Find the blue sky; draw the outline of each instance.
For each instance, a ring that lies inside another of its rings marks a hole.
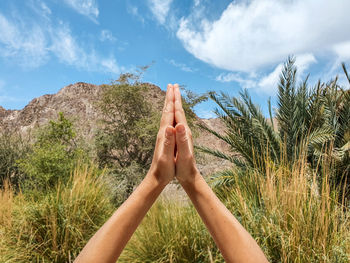
[[[320,80],[328,80],[339,73],[341,77],[340,81],[345,83],[340,66],[341,61],[350,64],[350,19],[348,13],[350,9],[350,0],[332,0],[239,0],[235,1],[219,0],[144,0],[118,0],[112,1],[98,0],[2,0],[0,3],[0,105],[7,109],[19,109],[24,107],[30,100],[43,94],[54,93],[66,85],[80,81],[96,84],[108,83],[112,80],[117,79],[120,73],[134,71],[137,67],[155,62],[144,76],[144,81],[151,82],[165,89],[167,83],[178,83],[197,93],[213,90],[226,92],[234,96],[243,88],[248,88],[255,102],[261,105],[266,114],[266,101],[270,96],[275,99],[276,83],[283,63],[290,54],[295,55],[301,79],[311,72],[310,83]],[[195,110],[200,117],[212,117],[213,102],[200,104]]]

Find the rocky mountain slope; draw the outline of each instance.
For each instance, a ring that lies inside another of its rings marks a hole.
[[[57,94],[44,95],[34,99],[26,106],[21,110],[6,110],[0,106],[0,127],[14,129],[23,134],[29,134],[37,127],[39,127],[51,120],[57,118],[59,112],[63,112],[67,117],[73,121],[78,132],[88,143],[92,143],[100,115],[96,105],[103,89],[103,85],[96,85],[79,82],[62,88]],[[205,155],[200,158],[198,165],[203,174],[208,174],[221,168],[228,165],[221,160]],[[202,145],[211,147],[222,150],[226,150],[224,143],[220,141],[212,135],[201,131],[199,137],[194,141],[198,145]],[[147,84],[149,87],[148,92],[146,95],[148,100],[161,109],[165,94],[159,87],[152,84]],[[222,130],[223,126],[218,119],[202,120],[198,118],[198,122],[203,122],[212,128],[218,131]]]

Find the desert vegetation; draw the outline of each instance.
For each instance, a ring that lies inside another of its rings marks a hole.
[[[297,72],[292,56],[285,63],[277,90],[278,104],[274,112],[268,100],[270,116],[266,117],[258,106],[254,104],[247,91],[242,91],[239,97],[232,97],[223,93],[210,93],[209,97],[217,104],[216,114],[225,125],[225,130],[219,133],[203,125],[199,127],[213,134],[229,146],[230,153],[197,145],[197,150],[229,161],[233,166],[206,178],[222,201],[256,240],[263,250],[270,262],[350,262],[350,220],[349,216],[350,180],[350,93],[348,87],[342,87],[336,78],[326,83],[317,82],[312,88],[306,79],[298,83]],[[136,75],[124,74],[117,81],[105,86],[99,102],[96,106],[101,111],[101,127],[96,134],[94,147],[87,147],[77,133],[73,122],[61,113],[58,117],[31,134],[32,138],[28,139],[17,133],[2,130],[0,140],[0,262],[71,262],[94,233],[127,197],[138,183],[150,165],[159,119],[159,109],[147,100],[147,88]],[[120,258],[119,262],[225,262],[191,203],[185,200],[174,200],[164,197],[153,206],[131,239]],[[188,93],[183,102],[193,128],[197,125],[192,108],[206,97]],[[344,73],[350,84],[348,73],[343,64]]]

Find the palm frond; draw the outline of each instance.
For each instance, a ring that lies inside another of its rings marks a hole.
[[[229,187],[235,184],[235,175],[231,169],[227,170],[220,171],[212,175],[209,180],[210,185],[214,188],[216,188],[220,189],[224,187]]]
[[[342,66],[343,70],[350,85],[350,78],[348,73],[344,62],[343,61]]]

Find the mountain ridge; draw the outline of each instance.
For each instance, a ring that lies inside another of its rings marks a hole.
[[[59,112],[63,112],[65,116],[73,122],[78,134],[82,136],[87,143],[93,143],[94,135],[99,126],[100,113],[96,105],[102,92],[104,85],[96,85],[82,82],[79,82],[62,87],[56,94],[46,94],[33,99],[21,110],[7,110],[0,106],[0,124],[2,128],[6,128],[17,131],[23,135],[27,135],[37,128],[45,124],[50,120],[56,119]],[[148,88],[145,96],[157,109],[161,110],[165,96],[165,92],[155,85],[150,83],[144,83]],[[221,150],[227,150],[226,145],[214,136],[202,130],[199,135],[195,140],[195,144],[203,145]],[[207,174],[216,169],[215,167],[222,167],[224,161],[208,156],[205,160],[203,164],[199,163],[203,173]],[[224,127],[219,119],[201,119],[197,117],[198,122],[204,123],[217,131],[222,131]]]

